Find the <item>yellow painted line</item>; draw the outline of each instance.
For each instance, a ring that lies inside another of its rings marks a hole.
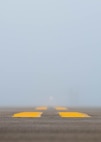
[[[91,117],[87,114],[78,112],[59,112],[60,117],[69,118],[67,117],[74,118],[82,118]]]
[[[12,116],[12,117],[17,118],[30,118],[41,117],[42,113],[43,112],[19,112],[21,113],[17,113]]]
[[[65,107],[55,107],[55,109],[60,111],[61,110],[67,110],[67,108]]]
[[[36,110],[47,110],[47,107],[41,106],[43,107],[36,107]]]

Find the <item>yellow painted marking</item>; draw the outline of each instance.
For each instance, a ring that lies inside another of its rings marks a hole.
[[[24,117],[29,118],[41,117],[42,113],[43,112],[19,112],[21,113],[17,113],[12,116],[12,117],[16,118],[20,117],[18,118],[26,118]]]
[[[91,117],[87,114],[78,112],[59,112],[59,115],[62,117],[69,118],[67,117],[74,118],[80,118]]]
[[[67,108],[65,107],[55,107],[57,111],[58,109],[59,111],[62,110],[67,110]]]
[[[45,106],[41,107],[36,107],[36,110],[47,110],[47,107],[43,107]]]

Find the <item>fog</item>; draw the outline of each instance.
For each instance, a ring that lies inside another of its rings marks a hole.
[[[101,1],[91,0],[87,0],[83,1],[79,0],[25,0],[6,0],[4,1],[0,1],[0,106],[23,106],[46,105],[55,105],[78,106],[101,106],[101,39]]]

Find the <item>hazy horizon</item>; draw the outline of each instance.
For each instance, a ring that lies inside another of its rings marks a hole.
[[[10,0],[0,1],[0,106],[24,106],[47,105],[86,106],[101,106],[101,88],[100,90],[101,82],[101,17],[101,1],[89,0],[82,1],[78,0],[53,0],[49,1],[45,0],[37,0],[39,1],[31,0],[16,0],[18,1]]]

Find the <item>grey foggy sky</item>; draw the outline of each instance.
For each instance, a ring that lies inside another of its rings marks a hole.
[[[52,96],[54,97],[53,104],[68,105],[78,104],[81,105],[101,105],[101,1],[99,0],[32,0],[0,0],[0,106],[9,105],[39,105],[43,104],[47,105],[49,103],[49,97]]]

